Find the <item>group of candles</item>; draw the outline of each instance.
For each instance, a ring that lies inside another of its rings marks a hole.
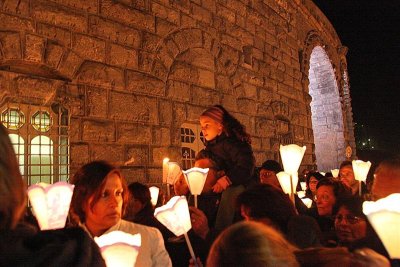
[[[65,182],[59,182],[52,185],[42,184],[33,185],[28,188],[28,195],[41,230],[56,229],[64,228],[73,192],[74,186]],[[385,246],[391,258],[400,260],[400,232],[397,227],[400,223],[400,194],[394,194],[375,202],[367,201],[363,203],[363,210]],[[94,239],[99,246],[107,266],[134,266],[141,242],[139,234],[133,235],[116,231]],[[155,217],[172,232],[177,236],[184,235],[192,258],[195,259],[195,255],[186,232],[192,228],[188,204],[185,196],[174,196],[164,205],[155,209]],[[298,179],[298,169],[301,163],[306,147],[291,144],[286,146],[281,145],[280,150],[284,171],[277,174],[280,183],[284,192],[290,195],[293,201]],[[189,188],[195,200],[195,204],[197,208],[197,196],[201,194],[209,170],[195,167],[183,172],[177,162],[170,162],[168,158],[163,160],[163,183],[167,185],[167,190],[177,177],[183,173]],[[353,161],[353,167],[356,179],[363,182],[367,177],[371,162]],[[152,196],[152,205],[156,205],[159,192],[158,186],[150,188]],[[168,199],[171,195],[167,191]]]

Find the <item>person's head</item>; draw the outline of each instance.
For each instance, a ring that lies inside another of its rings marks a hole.
[[[296,210],[289,198],[284,192],[270,185],[264,184],[258,184],[250,187],[240,194],[238,196],[236,200],[237,208],[240,208],[241,214],[246,220],[251,220],[263,222],[269,224],[283,232],[286,232],[288,222],[292,216],[296,215]]]
[[[256,267],[267,266],[299,266],[293,252],[297,249],[292,245],[278,232],[273,228],[263,224],[255,222],[239,222],[225,229],[214,242],[210,250],[206,266],[209,267],[229,267],[233,266],[242,267],[252,266]]]
[[[339,178],[342,183],[351,188],[352,187],[357,183],[357,180],[355,180],[355,177],[351,161],[343,161],[340,166],[339,171]]]
[[[316,190],[318,182],[325,177],[321,174],[321,173],[313,171],[310,172],[309,171],[306,177],[306,185],[308,190],[314,195],[316,194]]]
[[[203,112],[200,116],[200,124],[203,135],[208,142],[214,139],[218,136],[224,133],[228,136],[233,137],[241,141],[246,142],[250,144],[251,140],[250,135],[246,131],[244,126],[223,107],[220,105],[214,105]]]
[[[139,212],[145,208],[152,208],[151,197],[150,191],[148,187],[148,186],[138,182],[134,182],[130,184],[129,184],[128,188],[129,194],[129,201],[126,208],[126,215],[129,216],[134,216],[139,213]]]
[[[118,222],[123,214],[127,203],[128,193],[126,184],[119,170],[110,164],[104,161],[95,161],[82,166],[71,179],[71,183],[75,185],[73,196],[71,202],[71,210],[73,214],[79,217],[79,221],[85,224],[89,230],[94,235],[100,235]]]
[[[400,193],[400,157],[396,157],[398,158],[394,158],[382,161],[378,166],[374,174],[374,179],[371,190],[372,195],[377,199],[386,197],[391,194],[396,193]]]
[[[13,229],[21,218],[25,209],[27,197],[26,196],[26,188],[18,166],[17,158],[5,127],[0,123],[0,230],[6,230]]]
[[[366,237],[367,233],[368,223],[366,216],[363,214],[362,207],[363,200],[357,196],[351,196],[339,199],[337,204],[338,210],[335,217],[335,228],[336,234],[340,243],[344,244],[348,244]]]
[[[280,189],[281,189],[281,187],[278,179],[276,175],[278,173],[282,171],[283,171],[283,169],[279,163],[277,161],[273,160],[268,160],[263,163],[261,167],[260,166],[259,175],[260,183],[265,184],[269,184]]]
[[[339,198],[344,197],[351,195],[351,190],[340,182],[335,180],[331,178],[324,178],[319,181],[317,185],[316,202],[318,212],[319,216],[330,216],[334,214],[337,210],[336,203]]]
[[[222,163],[220,159],[211,152],[203,149],[197,153],[194,166],[196,167],[203,168],[209,168],[209,170],[203,189],[202,193],[208,193],[212,192],[212,187],[214,186],[218,179],[224,175],[224,173],[221,167],[222,167]]]

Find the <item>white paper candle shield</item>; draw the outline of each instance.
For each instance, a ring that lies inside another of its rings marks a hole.
[[[400,194],[396,193],[388,196],[375,202],[371,201],[365,201],[363,204],[363,211],[366,216],[378,235],[385,247],[389,255],[393,259],[400,259],[400,227],[399,229],[400,221]]]
[[[167,183],[168,171],[168,166],[169,158],[165,158],[163,159],[162,168],[162,180],[164,184]]]
[[[208,174],[209,168],[202,168],[194,167],[190,169],[182,172],[184,173],[184,174],[189,188],[192,195],[200,195],[202,191]]]
[[[189,209],[187,201],[185,196],[173,196],[165,205],[155,209],[154,216],[165,226],[172,232],[177,236],[187,233],[192,227],[190,217]]]
[[[285,194],[291,194],[291,189],[290,174],[285,172],[279,172],[278,174],[277,172],[277,177],[280,184]]]
[[[339,174],[339,169],[332,169],[331,171],[332,175],[334,178],[338,178]]]
[[[306,149],[306,147],[305,146],[301,147],[295,144],[291,144],[289,145],[280,145],[280,154],[282,159],[282,163],[284,168],[284,171],[290,174],[292,174],[297,173],[297,172],[299,168]]]
[[[73,193],[74,185],[62,181],[50,185],[43,183],[33,185],[29,187],[27,191],[29,199],[41,230],[57,229],[64,228],[66,223],[66,219],[68,215],[71,200]]]
[[[298,191],[297,194],[299,198],[304,198],[306,194],[306,192],[304,191]]]
[[[172,186],[176,180],[182,173],[182,172],[181,168],[177,162],[168,162],[167,165],[168,165],[167,180],[167,184],[171,184]]]
[[[301,188],[304,192],[307,188],[306,182],[300,182]]]
[[[312,200],[309,198],[301,198],[301,199],[303,202],[307,207],[308,208],[310,208],[312,205]]]
[[[367,177],[367,175],[371,166],[371,162],[369,161],[365,162],[361,160],[354,160],[353,159],[352,164],[354,175],[356,180],[365,182]]]
[[[119,231],[114,231],[107,234],[97,237],[93,238],[100,248],[101,253],[106,263],[107,267],[131,267],[135,266],[136,261],[139,251],[141,244],[141,235],[137,234],[133,235],[125,232]]]
[[[158,187],[154,186],[150,187],[149,189],[151,197],[151,202],[153,206],[156,206],[158,200],[159,192],[160,189]]]

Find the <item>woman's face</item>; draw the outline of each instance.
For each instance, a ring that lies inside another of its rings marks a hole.
[[[363,238],[367,235],[366,234],[367,224],[364,218],[362,218],[355,216],[345,207],[341,207],[338,212],[335,218],[335,228],[337,236],[340,242],[345,243],[350,243]]]
[[[223,128],[222,124],[221,124],[210,118],[206,116],[201,116],[200,119],[200,124],[201,128],[204,138],[208,141],[212,140],[222,133]]]
[[[321,216],[331,216],[332,214],[333,207],[336,201],[336,198],[334,194],[333,189],[331,186],[321,185],[317,190],[316,197],[316,201],[318,213]]]
[[[91,196],[88,201],[84,207],[86,218],[85,224],[89,230],[94,236],[98,236],[102,234],[112,226],[116,224],[121,218],[122,213],[123,197],[123,189],[122,185],[121,178],[117,173],[112,173],[107,176],[104,187],[101,192],[101,196],[91,209],[91,206],[94,196]]]
[[[315,177],[311,176],[313,177],[310,177],[309,182],[309,187],[310,191],[314,194],[316,193],[316,188],[318,181]]]

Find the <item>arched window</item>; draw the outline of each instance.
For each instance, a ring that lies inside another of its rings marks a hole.
[[[1,116],[1,123],[8,129],[10,138],[17,156],[21,172],[28,185],[41,182],[52,183],[59,181],[67,181],[69,174],[69,141],[68,137],[69,125],[69,117],[67,111],[59,105],[54,104],[51,106],[40,106],[18,103],[9,103],[0,108]]]

